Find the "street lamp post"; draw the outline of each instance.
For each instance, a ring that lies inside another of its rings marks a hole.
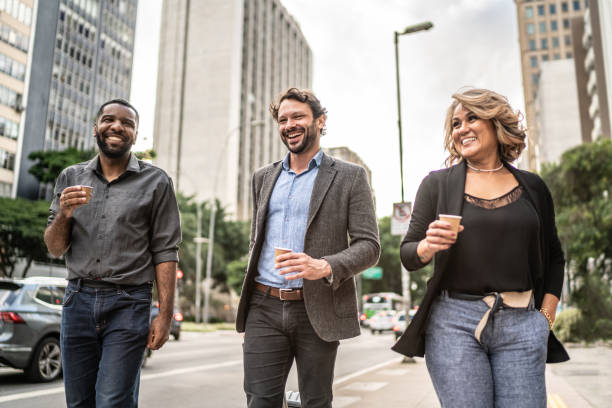
[[[397,99],[398,115],[399,143],[400,165],[401,191],[401,201],[404,202],[404,192],[403,169],[403,148],[402,133],[401,110],[400,84],[399,69],[398,36],[431,29],[434,25],[430,22],[423,23],[407,27],[401,32],[394,31],[395,58],[396,68]]]
[[[403,166],[403,147],[402,132],[401,109],[400,84],[398,41],[399,36],[431,29],[434,25],[430,22],[425,22],[423,23],[407,27],[401,32],[394,31],[395,60],[396,70],[397,99],[398,117],[399,143],[400,167],[401,193],[401,200],[404,204],[404,189]],[[408,272],[402,263],[401,267],[402,289],[405,305],[405,315],[406,323],[409,323],[409,313],[412,306],[410,277]],[[405,359],[404,362],[414,362],[414,359]]]
[[[211,204],[208,240],[207,257],[206,268],[204,306],[204,314],[203,323],[207,324],[209,320],[209,309],[210,289],[212,262],[212,258],[214,242],[216,206],[215,197],[219,171],[220,166],[217,165],[216,168],[213,186],[213,192],[211,200]],[[236,127],[228,132],[228,136],[224,145],[223,151],[219,157],[220,161],[227,146],[230,135],[240,128]],[[254,120],[250,122],[251,129],[252,128],[265,125],[265,120]]]

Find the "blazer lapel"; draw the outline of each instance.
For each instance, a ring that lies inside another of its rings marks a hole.
[[[447,186],[446,209],[446,213],[452,215],[461,215],[464,201],[464,196],[467,166],[465,160],[455,166],[451,167],[447,179]]]
[[[272,192],[276,182],[282,170],[282,162],[277,162],[274,167],[271,167],[264,175],[262,179],[262,184],[260,187],[260,192],[258,200],[257,223],[256,225],[261,226],[265,225],[265,218],[268,211],[268,207]],[[259,230],[262,231],[263,227]]]
[[[334,159],[324,153],[319,170],[313,187],[309,208],[308,220],[306,230],[309,228],[320,207],[325,196],[334,178],[337,171],[333,168],[334,164]]]

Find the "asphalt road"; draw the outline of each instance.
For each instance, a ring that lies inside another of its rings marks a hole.
[[[214,333],[183,333],[180,341],[170,340],[160,351],[155,351],[142,372],[140,391],[140,406],[150,408],[177,406],[182,408],[197,407],[206,407],[241,408],[247,405],[242,386],[243,377],[242,368],[242,337],[234,332],[219,331]],[[364,332],[362,336],[342,342],[339,350],[335,374],[336,382],[342,382],[363,371],[385,362],[398,359],[399,356],[388,348],[393,344],[393,336],[389,334],[372,336],[369,332]],[[47,384],[32,384],[27,382],[17,370],[0,369],[0,405],[4,408],[52,408],[65,406],[62,382],[58,381]],[[294,368],[289,378],[287,386],[287,390],[297,390],[297,379]]]

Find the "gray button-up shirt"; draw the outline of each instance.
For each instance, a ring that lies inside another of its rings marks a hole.
[[[132,154],[126,170],[121,176],[109,183],[101,172],[98,155],[90,161],[70,166],[63,171],[58,178],[47,224],[52,223],[59,210],[59,198],[65,187],[77,185],[88,185],[93,187],[93,195],[89,203],[75,209],[71,223],[70,246],[65,256],[69,279],[79,278],[96,279],[123,284],[136,285],[155,280],[155,264],[171,261],[178,262],[178,246],[181,241],[180,217],[171,179],[164,171],[155,166],[139,160]]]

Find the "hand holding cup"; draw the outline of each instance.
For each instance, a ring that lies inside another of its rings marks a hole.
[[[77,186],[69,186],[64,189],[60,196],[60,211],[65,218],[70,218],[76,208],[89,203],[93,192],[93,187],[89,186],[83,186],[79,185]]]
[[[440,214],[439,219],[430,223],[426,232],[426,237],[419,244],[417,248],[417,253],[422,262],[429,262],[435,253],[440,251],[449,249],[456,241],[458,234],[465,228],[460,224],[461,216]]]

